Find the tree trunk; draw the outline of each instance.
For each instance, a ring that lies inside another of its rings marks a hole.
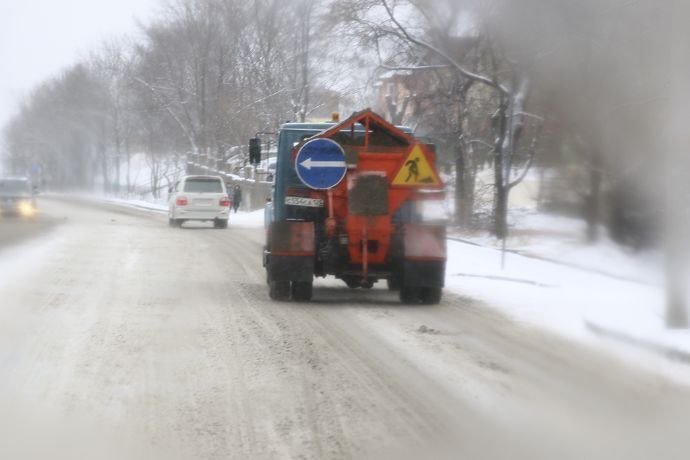
[[[113,117],[114,133],[115,159],[115,174],[113,186],[113,190],[116,194],[120,194],[120,186],[121,160],[122,140],[120,124],[120,118],[119,111],[120,110],[116,109]]]
[[[310,98],[310,80],[309,63],[310,48],[311,16],[312,12],[311,7],[312,2],[308,2],[306,11],[302,19],[301,40],[302,42],[301,71],[302,86],[299,117],[299,121],[303,123],[306,121],[306,117],[309,111],[308,107]]]
[[[476,200],[475,193],[476,179],[478,171],[477,162],[472,160],[471,165],[468,169],[468,175],[466,181],[466,190],[468,191],[468,195],[466,197],[466,208],[468,213],[467,218],[469,223],[471,224],[474,213],[475,202]],[[474,151],[470,150],[470,155],[474,155]]]
[[[493,233],[498,238],[505,238],[507,234],[508,189],[507,184],[508,178],[505,177],[505,166],[506,160],[505,156],[509,154],[506,139],[509,135],[509,131],[506,114],[507,108],[506,100],[501,100],[500,106],[493,120],[494,129],[497,134],[494,146],[494,186]]]
[[[589,168],[589,189],[588,194],[585,200],[585,207],[584,211],[587,228],[587,240],[591,243],[598,241],[599,237],[599,221],[601,202],[601,187],[602,183],[601,156],[597,153],[592,153]]]
[[[466,103],[467,93],[471,87],[471,83],[467,82],[459,86],[459,91],[457,95],[459,99],[458,127],[456,150],[455,154],[456,158],[456,201],[455,214],[458,224],[465,227],[470,227],[474,209],[474,188],[476,173],[476,169],[473,159],[473,151],[472,142],[465,139],[469,130],[468,125],[469,110]],[[404,115],[409,97],[407,97],[400,113],[401,120]]]
[[[467,148],[461,146],[457,154],[456,165],[456,197],[456,214],[459,225],[466,227],[471,226],[474,207],[474,188],[476,171],[472,164],[471,151]]]
[[[690,187],[689,183],[690,171],[690,160],[687,155],[690,150],[690,133],[687,128],[686,116],[687,108],[690,103],[690,89],[687,84],[687,76],[690,71],[690,57],[687,52],[687,44],[690,39],[690,31],[683,22],[690,12],[690,3],[677,1],[669,4],[671,23],[671,67],[669,73],[672,77],[667,99],[670,106],[668,113],[668,131],[665,135],[667,150],[663,177],[666,187],[665,217],[666,257],[666,326],[673,328],[686,328],[690,325],[688,315],[688,287],[690,275],[690,249],[687,242],[687,238],[690,231]]]
[[[506,179],[504,176],[504,163],[503,154],[501,148],[497,148],[494,158],[494,225],[493,233],[496,237],[501,239],[507,237],[507,221],[508,199],[508,189],[506,185]]]
[[[126,166],[126,190],[128,196],[132,190],[131,181],[131,153],[128,140],[125,143],[125,152],[127,165]]]
[[[111,186],[109,173],[108,166],[107,155],[104,137],[104,128],[101,134],[102,137],[98,140],[98,156],[100,160],[101,171],[103,180],[103,191],[106,195],[110,193],[110,186]]]
[[[464,207],[465,201],[464,193],[466,189],[465,182],[465,156],[461,142],[458,142],[456,149],[455,174],[455,220],[458,225],[462,226],[466,225],[466,221],[464,219],[466,212]]]
[[[476,158],[474,154],[474,146],[471,144],[464,149],[465,153],[465,176],[464,180],[463,205],[464,214],[462,215],[463,221],[466,225],[471,226],[474,212],[475,196],[475,191],[476,177],[478,170],[476,163]]]
[[[114,180],[113,189],[116,194],[120,194],[120,173],[121,169],[120,160],[120,156],[121,155],[117,154],[115,160],[115,176]]]
[[[494,225],[494,233],[497,238],[502,239],[507,237],[507,223],[508,201],[508,188],[504,186],[497,186],[495,192],[496,193],[495,198]]]
[[[159,165],[157,161],[152,156],[151,173],[151,193],[153,198],[158,200],[158,194],[159,172]]]
[[[107,195],[110,191],[110,178],[109,178],[107,161],[104,150],[99,154],[103,179],[103,192]]]
[[[666,256],[666,326],[669,328],[687,328],[689,323],[687,303],[689,294],[687,285],[689,276],[685,251],[681,248],[675,247],[671,244],[667,249]]]

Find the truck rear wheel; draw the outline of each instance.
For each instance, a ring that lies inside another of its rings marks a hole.
[[[342,279],[350,289],[353,289],[361,287],[360,283],[360,279],[355,277],[349,276],[344,276]]]
[[[411,286],[401,286],[399,292],[399,296],[401,303],[410,305],[413,304],[418,304],[420,301],[420,288]]]
[[[398,278],[393,277],[387,279],[387,284],[388,290],[392,291],[396,291],[400,290],[400,282]]]
[[[312,282],[299,282],[295,281],[297,282],[292,282],[292,296],[294,301],[301,302],[307,302],[312,299],[313,291],[313,286]]]
[[[436,287],[423,287],[420,291],[420,299],[423,304],[430,305],[434,305],[439,304],[442,296],[442,288]]]
[[[401,303],[406,304],[416,304],[435,305],[440,303],[442,295],[442,288],[438,287],[433,287],[401,286],[399,294]]]
[[[285,301],[289,299],[290,295],[290,281],[281,281],[269,280],[269,295],[272,300]]]

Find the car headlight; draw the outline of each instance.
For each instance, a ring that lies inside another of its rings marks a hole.
[[[18,210],[20,215],[26,217],[31,217],[35,215],[36,211],[34,207],[31,202],[27,201],[21,201],[18,205]]]

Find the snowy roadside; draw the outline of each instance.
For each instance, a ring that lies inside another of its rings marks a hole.
[[[133,199],[126,199],[106,197],[101,197],[100,200],[107,203],[127,207],[139,209],[162,214],[167,214],[168,210],[168,204],[163,201],[149,201]],[[229,224],[247,228],[262,228],[264,224],[264,209],[252,211],[239,211],[235,213],[231,211],[229,219]]]
[[[168,208],[167,203],[161,200],[156,201],[154,200],[130,199],[120,198],[99,194],[61,192],[51,192],[45,196],[48,197],[65,198],[80,201],[90,202],[94,204],[107,203],[125,207],[134,208],[157,213],[167,213]]]
[[[690,362],[690,331],[667,330],[664,326],[664,290],[659,286],[617,279],[598,273],[512,253],[506,254],[506,267],[501,269],[501,254],[499,250],[456,241],[448,241],[447,288],[458,294],[480,300],[520,322],[553,331],[570,339],[590,344],[600,343],[600,338],[614,339],[612,345],[625,356],[660,370],[670,360]],[[659,361],[659,354],[665,358]],[[627,346],[619,347],[623,342]]]
[[[164,203],[150,201],[129,199],[111,198],[105,197],[102,201],[113,204],[141,209],[158,213],[163,213],[167,214],[168,210],[168,205]]]
[[[600,228],[600,239],[595,243],[585,242],[586,225],[584,221],[570,217],[539,213],[525,209],[511,211],[510,220],[510,233],[506,243],[507,251],[518,254],[610,276],[614,278],[659,286],[663,284],[661,273],[662,261],[660,252],[654,250],[638,251],[621,246],[610,239],[604,228]],[[456,229],[449,229],[449,235],[451,239],[490,248],[501,249],[502,241],[485,233],[474,233],[462,232]]]
[[[667,330],[664,324],[664,303],[662,254],[658,251],[635,251],[617,244],[609,238],[604,228],[600,228],[600,239],[595,243],[585,242],[586,224],[582,219],[541,213],[529,206],[511,209],[509,217],[510,233],[506,243],[506,267],[501,267],[502,241],[484,233],[462,231],[456,228],[449,228],[447,286],[458,294],[476,298],[520,321],[548,329],[577,340],[590,342],[597,337],[610,339],[626,348],[679,361],[690,362],[690,332]],[[422,210],[426,218],[447,219],[450,209],[448,202],[428,203]]]

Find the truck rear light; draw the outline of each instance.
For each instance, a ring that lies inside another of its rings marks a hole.
[[[179,197],[181,198],[177,198],[175,202],[176,206],[184,206],[188,205],[188,201],[186,197]]]
[[[228,197],[229,196],[225,196],[219,201],[219,205],[223,207],[229,207],[231,203]]]

